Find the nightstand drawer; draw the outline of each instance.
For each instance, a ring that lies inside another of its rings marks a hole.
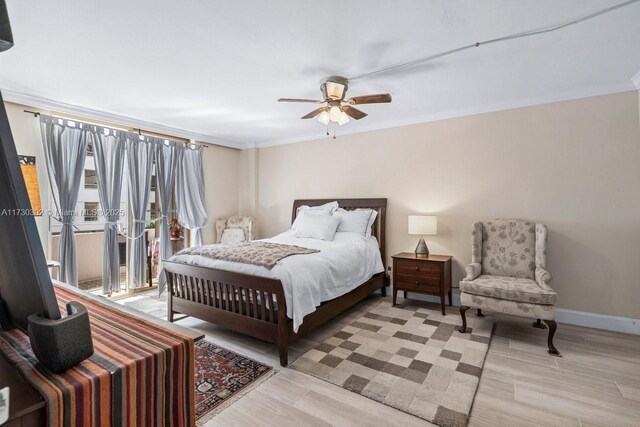
[[[405,283],[410,283],[421,286],[430,286],[439,287],[441,283],[440,276],[420,275],[409,275],[398,273],[394,277],[398,282]]]
[[[425,277],[434,277],[439,278],[441,273],[441,266],[440,264],[409,260],[396,260],[396,273],[404,275],[416,276]]]
[[[435,285],[430,281],[418,280],[404,281],[396,279],[394,283],[394,288],[402,290],[415,291],[417,292],[432,293],[439,295],[441,290],[439,283]]]

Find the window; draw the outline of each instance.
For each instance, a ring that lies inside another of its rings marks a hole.
[[[84,172],[84,176],[85,182],[84,187],[87,189],[97,189],[97,178],[96,171],[94,170],[85,170]]]
[[[96,202],[85,202],[84,205],[84,221],[87,222],[94,222],[98,221],[98,203]]]

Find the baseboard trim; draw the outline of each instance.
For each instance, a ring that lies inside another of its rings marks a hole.
[[[557,321],[561,323],[611,331],[640,335],[640,319],[580,311],[559,308],[557,311]],[[409,292],[408,297],[412,299],[436,303],[440,303],[440,298],[436,296],[417,294]],[[460,295],[454,292],[453,297],[453,306],[460,306]],[[391,293],[391,289],[389,286],[387,289],[389,296]]]
[[[557,321],[563,323],[593,328],[640,335],[640,319],[631,318],[595,313],[579,311],[567,309],[557,309]]]

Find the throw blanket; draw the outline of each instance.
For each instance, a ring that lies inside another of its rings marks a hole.
[[[95,354],[75,367],[61,374],[54,374],[39,364],[32,352],[28,336],[19,330],[0,331],[0,349],[9,362],[17,367],[29,383],[40,392],[45,399],[49,426],[195,426],[194,393],[194,343],[192,339],[160,326],[70,291],[63,286],[55,284],[55,292],[62,311],[68,301],[73,300],[84,304],[90,315]]]
[[[260,241],[250,241],[246,242],[239,242],[226,245],[210,245],[200,246],[184,249],[175,255],[197,255],[213,259],[248,264],[252,264],[265,267],[269,269],[273,268],[277,262],[287,257],[294,255],[310,254],[320,252],[319,250],[306,248],[298,246]]]

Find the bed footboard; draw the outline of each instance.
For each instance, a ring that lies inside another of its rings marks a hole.
[[[169,293],[168,300],[168,321],[173,322],[175,314],[184,314],[223,326],[229,329],[267,341],[278,344],[281,365],[286,366],[288,362],[288,351],[289,321],[286,314],[286,301],[280,280],[173,262],[165,261],[163,267],[166,273]]]

